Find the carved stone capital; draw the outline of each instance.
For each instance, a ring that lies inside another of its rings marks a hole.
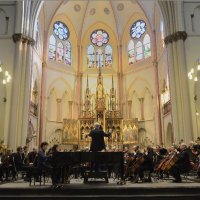
[[[12,38],[13,36],[13,40],[16,44],[16,42],[21,41],[23,43],[27,43],[29,45],[34,46],[35,42],[34,39],[22,34],[23,33],[17,33],[13,34]]]
[[[169,35],[164,39],[165,45],[168,45],[170,43],[177,42],[175,41],[181,40],[185,41],[187,38],[187,33],[184,31],[178,31],[174,33]]]
[[[143,102],[144,100],[144,98],[138,98],[140,102]]]
[[[58,102],[56,103],[61,103],[62,101],[63,100],[59,98],[55,100]]]
[[[47,67],[47,63],[46,62],[42,62],[42,68],[46,68]]]

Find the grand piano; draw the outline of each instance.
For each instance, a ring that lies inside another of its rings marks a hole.
[[[87,166],[92,166],[92,164],[97,164],[98,162],[98,166],[104,166],[104,168],[107,166],[113,166],[118,169],[117,170],[119,174],[120,179],[123,180],[124,174],[124,153],[122,152],[57,152],[53,157],[54,163],[56,163],[56,168],[60,168],[62,172],[62,183],[70,183],[69,178],[73,168],[76,166],[80,167],[81,166],[86,163],[90,165]],[[91,167],[89,170],[93,170]],[[85,174],[85,171],[83,171],[83,174]]]

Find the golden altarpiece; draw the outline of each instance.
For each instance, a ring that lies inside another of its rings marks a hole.
[[[81,104],[81,111],[80,116],[78,120],[68,119],[64,119],[63,135],[62,140],[62,144],[70,144],[77,145],[80,149],[89,147],[90,142],[90,138],[85,137],[93,128],[95,122],[99,122],[104,130],[107,131],[112,128],[112,134],[110,138],[106,140],[106,146],[109,148],[116,148],[120,149],[126,144],[138,144],[138,119],[123,119],[119,106],[119,101],[116,94],[116,90],[114,86],[113,76],[112,79],[112,86],[109,94],[106,94],[104,89],[102,72],[100,67],[97,79],[96,94],[91,94],[89,86],[88,76],[86,88],[84,92],[84,98]]]

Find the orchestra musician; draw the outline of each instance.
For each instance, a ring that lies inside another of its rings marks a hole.
[[[28,166],[30,162],[29,160],[28,153],[29,155],[28,146],[24,146],[23,148],[24,156],[23,164],[24,166]]]
[[[151,172],[152,174],[154,170],[153,157],[154,153],[153,152],[153,148],[149,146],[148,146],[141,157],[139,158],[144,158],[143,162],[141,162],[141,164],[136,172],[139,176],[139,177],[142,182],[146,182],[146,180],[144,178],[144,171],[149,171],[149,175],[147,181],[150,182],[151,182]],[[136,175],[136,179],[135,182],[138,182],[138,178]]]
[[[164,157],[161,152],[161,147],[159,145],[155,145],[157,146],[154,148],[154,162],[155,168],[158,164],[159,166],[159,164]]]
[[[179,149],[180,147],[180,152],[178,154],[178,161],[171,167],[170,172],[170,173],[174,178],[173,182],[180,183],[178,182],[182,182],[180,174],[189,172],[190,168],[190,162],[189,155],[187,149],[187,147],[185,143],[181,143]]]
[[[140,159],[143,154],[141,152],[139,146],[133,146],[130,150],[127,157],[126,158],[126,163],[125,178],[128,176],[130,177],[127,179],[133,182],[137,179],[135,178],[137,174],[137,169],[135,169],[135,166],[138,160],[139,159]]]
[[[6,174],[6,180],[7,182],[10,174],[11,171],[12,175],[12,178],[14,181],[16,173],[14,165],[14,160],[13,156],[12,151],[11,149],[7,149],[6,153],[2,158],[2,164],[4,171]]]
[[[3,181],[3,176],[5,171],[6,177],[5,181],[9,181],[9,176],[11,172],[12,174],[12,179],[14,180],[16,175],[16,171],[14,165],[14,161],[12,151],[11,149],[7,149],[5,155],[3,155],[1,160],[2,162],[0,166],[0,180]]]
[[[46,142],[42,142],[40,146],[40,149],[38,153],[38,167],[41,169],[48,169],[52,167],[49,165],[49,163],[48,158],[46,154],[46,151],[48,147],[48,143]]]
[[[37,166],[38,156],[37,148],[35,146],[32,151],[33,152],[29,152],[28,155],[28,159],[30,164],[33,164],[33,166]]]
[[[58,181],[58,174],[56,168],[53,166],[57,164],[54,161],[54,157],[53,157],[59,150],[59,146],[55,144],[53,148],[51,148],[51,154],[50,152],[48,157],[46,154],[46,151],[48,147],[48,143],[46,142],[42,142],[40,146],[40,149],[38,153],[38,166],[40,169],[45,171],[51,175],[52,182],[52,186],[55,188],[60,187],[57,185]]]
[[[20,145],[18,148],[17,146],[17,151],[14,155],[14,162],[16,169],[16,171],[21,171],[22,170],[25,158],[25,155],[22,147]]]

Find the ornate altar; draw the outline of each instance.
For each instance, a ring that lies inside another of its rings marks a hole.
[[[63,131],[62,144],[78,144],[78,127],[77,120],[71,119],[64,119],[64,123],[63,121],[64,126]]]
[[[123,130],[123,144],[137,144],[139,143],[138,128],[138,119],[126,119],[128,120],[123,120],[122,126]]]
[[[105,94],[103,83],[103,77],[101,71],[101,67],[99,67],[99,71],[97,79],[96,94],[91,94],[91,90],[90,92],[88,77],[87,76],[87,81],[86,88],[84,92],[84,97],[81,104],[81,111],[80,116],[78,120],[71,120],[73,121],[66,120],[64,121],[63,138],[63,143],[67,144],[68,143],[74,144],[78,144],[80,148],[84,148],[89,147],[90,142],[90,138],[85,137],[93,128],[95,122],[99,122],[104,130],[107,131],[112,128],[112,134],[110,138],[106,140],[106,146],[110,148],[122,148],[123,144],[138,144],[138,123],[136,119],[130,120],[123,120],[123,118],[119,108],[119,102],[116,94],[116,90],[114,86],[113,76],[112,79],[112,86],[110,90],[109,94]]]

